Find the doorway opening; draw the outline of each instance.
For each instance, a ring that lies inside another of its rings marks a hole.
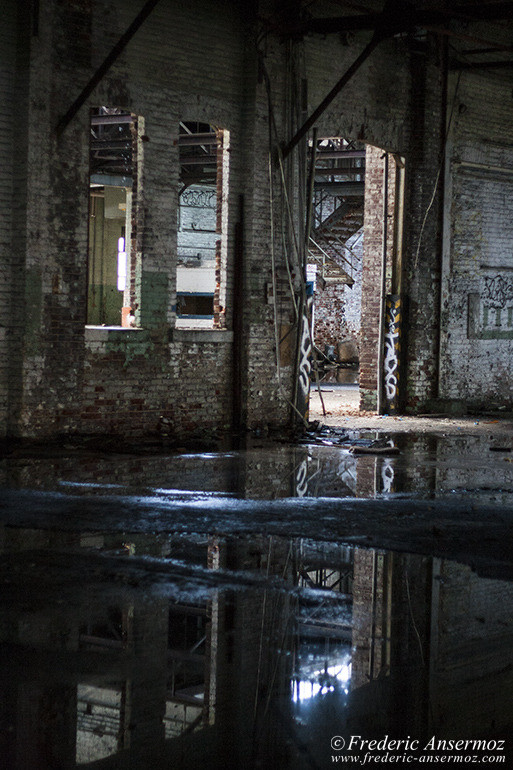
[[[312,382],[310,408],[313,417],[324,416],[321,398],[328,414],[334,417],[365,412],[387,412],[387,398],[397,396],[399,385],[399,344],[397,307],[402,307],[398,299],[402,292],[402,246],[404,179],[404,160],[380,148],[341,137],[325,137],[317,140],[312,226],[309,248],[309,278],[314,284],[314,298],[312,326],[316,365],[313,369],[313,378],[319,377],[319,384]]]
[[[312,316],[312,327],[315,359],[314,378],[318,376],[323,398],[330,402],[328,411],[357,409],[359,401],[359,377],[364,208],[366,157],[365,144],[340,137],[322,137],[317,140],[312,222],[308,253],[308,279],[314,284],[314,300]],[[316,411],[321,407],[317,385],[314,381],[311,393],[311,410]]]

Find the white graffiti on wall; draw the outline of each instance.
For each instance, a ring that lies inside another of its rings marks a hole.
[[[312,350],[310,325],[312,297],[308,297],[302,321],[302,331],[300,347],[299,371],[298,376],[299,393],[298,406],[302,413],[302,403],[308,404],[308,400],[310,384],[311,360],[311,354]]]
[[[393,486],[395,475],[394,466],[392,460],[388,458],[384,458],[383,463],[381,470],[382,484],[382,492],[386,494],[393,492]],[[393,445],[392,440],[389,444]]]
[[[308,462],[305,458],[301,463],[297,471],[296,476],[296,497],[303,497],[307,495],[308,489]]]
[[[392,401],[397,397],[398,376],[397,378],[398,360],[396,350],[396,343],[399,338],[399,331],[395,329],[388,331],[385,337],[384,375],[386,396],[387,401]]]

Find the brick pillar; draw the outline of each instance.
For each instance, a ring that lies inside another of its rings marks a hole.
[[[367,145],[366,154],[365,196],[364,213],[364,246],[362,282],[361,337],[360,370],[360,408],[364,410],[376,411],[378,407],[378,395],[380,370],[380,321],[383,310],[381,293],[383,284],[382,267],[383,263],[385,154],[382,149]],[[387,258],[385,291],[390,291],[391,273],[391,258],[393,246],[395,191],[395,164],[393,156],[389,155],[388,164],[387,246],[386,251]]]

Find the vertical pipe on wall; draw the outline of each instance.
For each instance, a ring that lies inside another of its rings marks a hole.
[[[396,156],[395,159],[396,166],[395,171],[395,192],[394,221],[393,225],[394,229],[393,262],[392,260],[392,279],[391,294],[402,295],[404,282],[404,257],[403,253],[404,215],[405,182],[405,164],[403,158]]]
[[[389,166],[389,155],[385,151],[384,156],[383,183],[383,211],[382,234],[382,255],[381,276],[380,295],[379,312],[378,359],[377,376],[378,380],[377,385],[377,410],[378,414],[383,413],[384,399],[384,388],[383,384],[384,370],[384,337],[385,315],[386,283],[387,253],[388,227],[388,188]]]
[[[237,433],[243,430],[245,422],[243,415],[242,380],[243,324],[243,307],[244,273],[243,265],[244,253],[243,241],[244,229],[244,195],[239,195],[239,213],[238,220],[235,225],[233,279],[233,353],[232,376],[232,428]]]
[[[314,128],[312,132],[312,149],[310,163],[308,182],[307,207],[306,217],[305,238],[305,252],[308,256],[308,252],[312,222],[313,200],[314,195],[315,173],[315,169],[317,150],[317,143],[318,129]]]
[[[448,119],[448,91],[449,59],[448,40],[445,36],[440,42],[441,48],[441,74],[442,82],[441,105],[441,120],[440,129],[441,137],[440,160],[440,169],[438,183],[439,202],[438,219],[437,260],[437,271],[439,271],[439,281],[440,287],[438,299],[439,305],[438,310],[439,322],[437,327],[436,348],[434,352],[434,358],[437,363],[435,376],[436,380],[434,388],[434,394],[436,398],[440,398],[441,382],[442,329],[442,315],[444,282],[443,278],[444,262],[444,253],[446,246],[446,177],[450,172],[450,165],[447,165],[446,150],[450,127]]]

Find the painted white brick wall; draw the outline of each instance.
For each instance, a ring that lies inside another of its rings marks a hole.
[[[510,372],[513,359],[513,295],[508,297],[508,290],[513,293],[513,152],[510,129],[513,118],[513,103],[509,81],[490,75],[465,72],[461,75],[456,96],[447,172],[452,186],[452,200],[446,203],[446,234],[443,287],[440,397],[462,400],[477,407],[513,404],[513,379]]]

